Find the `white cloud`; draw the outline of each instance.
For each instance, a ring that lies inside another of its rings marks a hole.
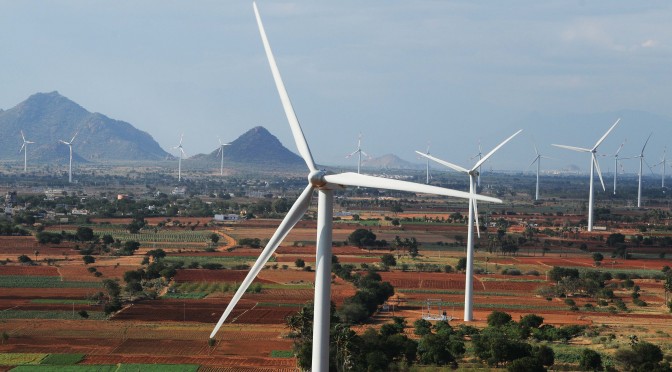
[[[646,48],[650,48],[655,47],[659,44],[658,43],[656,40],[652,40],[651,39],[647,40],[642,43],[641,42],[641,47]]]

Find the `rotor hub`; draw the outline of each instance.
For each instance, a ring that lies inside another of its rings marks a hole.
[[[327,183],[327,182],[324,178],[324,176],[328,173],[324,170],[316,170],[311,172],[308,176],[308,180],[310,184],[314,187],[319,188],[324,187]]]

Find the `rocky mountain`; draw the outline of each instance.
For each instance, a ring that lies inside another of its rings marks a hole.
[[[283,146],[280,141],[263,127],[259,126],[251,129],[223,148],[225,167],[245,165],[260,166],[266,168],[272,167],[289,168],[305,168],[305,163],[300,157]],[[193,156],[189,160],[205,164],[219,164],[221,160],[221,155],[218,148],[207,154],[201,154]]]
[[[362,167],[378,169],[418,169],[422,168],[422,165],[409,162],[404,160],[393,154],[387,154],[372,159],[362,160]]]
[[[0,159],[19,159],[24,156],[18,152],[22,143],[20,131],[24,132],[27,140],[35,142],[29,145],[29,158],[39,162],[49,162],[60,161],[67,152],[67,145],[61,144],[59,140],[69,141],[77,133],[73,146],[73,161],[83,160],[97,162],[115,161],[160,160],[170,157],[148,133],[137,129],[127,122],[112,119],[100,113],[92,113],[55,91],[50,93],[36,93],[13,108],[0,112],[0,130],[3,134],[0,138]]]

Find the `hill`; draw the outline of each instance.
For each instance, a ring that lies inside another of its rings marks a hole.
[[[162,160],[170,157],[148,133],[137,129],[132,125],[126,122],[112,119],[100,113],[92,113],[55,91],[50,93],[37,93],[10,109],[0,112],[0,130],[4,135],[0,137],[0,159],[19,159],[23,157],[18,152],[22,143],[20,131],[24,132],[27,140],[36,142],[29,147],[29,158],[42,162],[55,162],[62,158],[61,148],[67,150],[67,146],[57,142],[61,140],[69,141],[77,131],[77,136],[73,144],[74,160],[82,159],[95,162],[114,161]]]
[[[283,146],[278,139],[262,126],[258,126],[247,131],[223,149],[225,167],[253,166],[267,168],[295,168],[300,169],[305,168],[305,163],[300,157]],[[207,154],[199,154],[188,159],[204,165],[220,164],[221,156],[218,148]]]
[[[362,167],[377,169],[421,169],[422,165],[409,162],[404,160],[393,154],[387,154],[382,156],[362,161]]]

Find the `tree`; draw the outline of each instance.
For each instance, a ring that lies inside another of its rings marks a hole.
[[[538,328],[543,324],[544,318],[535,314],[528,314],[520,318],[519,324],[524,327],[533,328]]]
[[[546,372],[546,369],[538,359],[534,357],[529,356],[513,360],[507,367],[507,372]]]
[[[90,263],[95,263],[95,261],[96,261],[94,257],[90,255],[86,255],[82,257],[82,259],[85,265],[92,264]]]
[[[89,317],[89,315],[87,311],[85,310],[81,310],[78,312],[78,316],[79,314],[81,318],[88,319]]]
[[[458,261],[458,262],[455,268],[458,271],[462,271],[466,270],[467,263],[467,259],[465,257],[461,257]]]
[[[301,268],[305,267],[305,261],[303,259],[299,258],[298,257],[295,261],[295,266],[299,268]]]
[[[487,320],[488,326],[495,327],[502,326],[508,324],[512,319],[511,315],[507,313],[499,311],[493,311],[492,313],[488,315]]]
[[[396,260],[393,254],[385,254],[381,257],[381,261],[383,265],[388,266],[396,266]]]
[[[215,245],[219,242],[220,238],[219,234],[213,233],[211,234],[210,235],[210,239],[213,245]]]
[[[604,259],[604,257],[601,253],[597,252],[595,253],[593,253],[592,256],[593,259],[596,264]]]
[[[21,263],[23,263],[28,264],[33,262],[31,258],[29,256],[25,255],[21,255],[18,257],[18,261]]]
[[[431,333],[432,323],[424,319],[419,319],[414,322],[414,334],[421,336],[424,336]]]
[[[114,239],[112,235],[108,234],[106,234],[102,236],[102,240],[103,244],[104,244],[108,245],[114,243]]]
[[[95,239],[95,236],[92,229],[88,227],[85,227],[79,226],[76,231],[75,236],[78,241],[91,241]]]
[[[584,349],[581,353],[579,362],[579,366],[582,370],[587,371],[600,371],[603,369],[601,355],[597,352],[593,350],[589,349]]]
[[[360,247],[370,246],[374,244],[376,240],[376,235],[369,230],[365,229],[357,229],[348,236],[348,242],[353,245]]]

